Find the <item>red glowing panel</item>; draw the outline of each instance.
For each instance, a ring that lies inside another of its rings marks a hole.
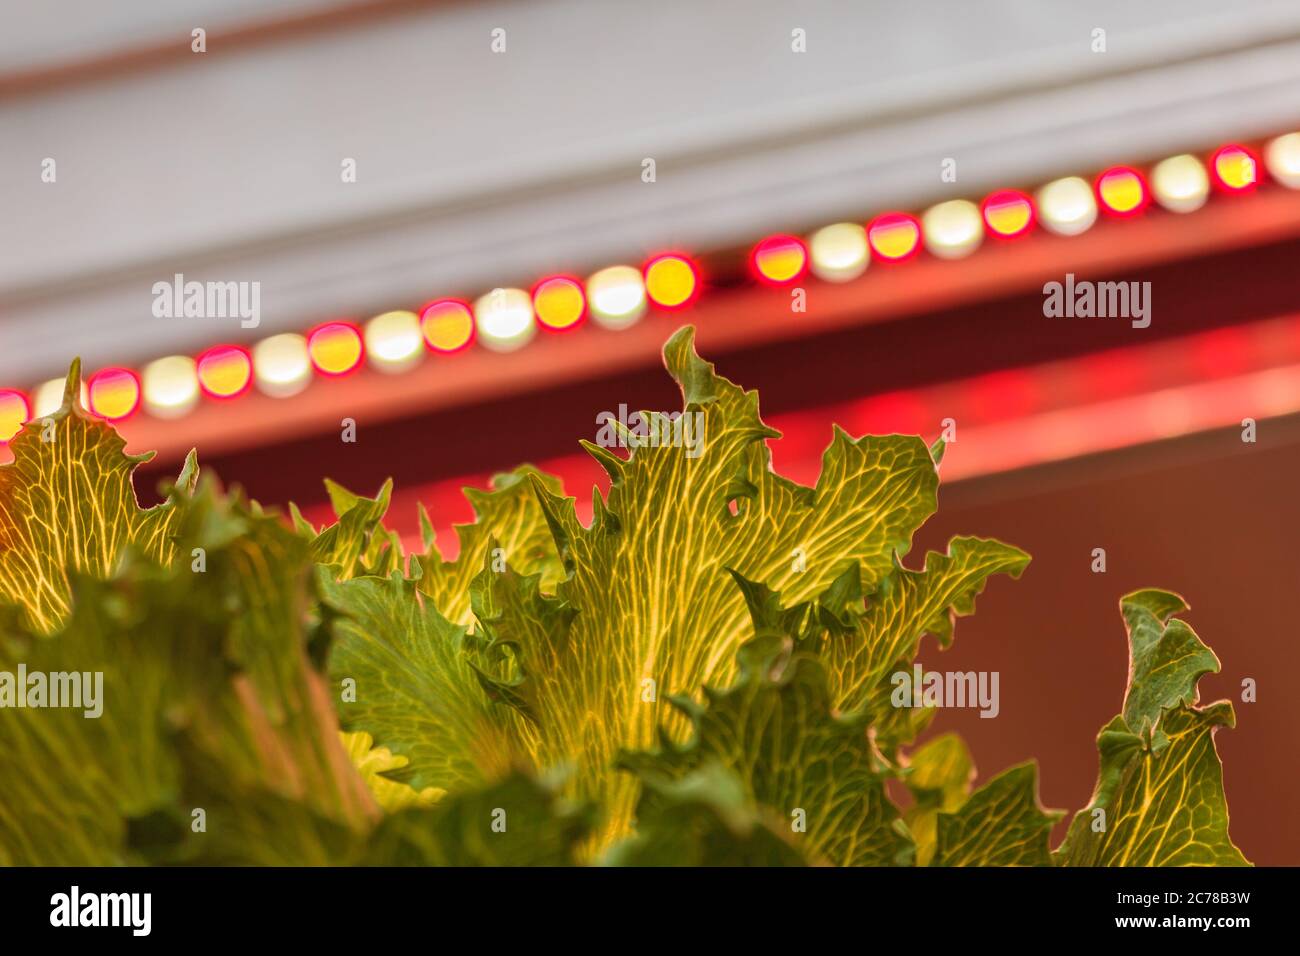
[[[308,334],[308,351],[313,365],[319,373],[329,376],[341,376],[353,371],[360,365],[364,352],[361,331],[355,326],[346,322],[331,322],[318,327]]]
[[[140,380],[134,371],[122,368],[106,368],[95,373],[87,380],[87,392],[90,412],[95,416],[111,421],[118,421],[128,418],[139,408],[141,396]]]
[[[200,386],[204,393],[213,398],[226,399],[242,395],[251,385],[253,376],[251,358],[248,351],[238,346],[222,345],[209,349],[200,355],[196,361],[196,371]]]
[[[808,266],[808,251],[802,240],[791,235],[775,235],[762,240],[751,252],[751,268],[759,280],[772,285],[784,285],[798,280],[805,274]]]
[[[581,322],[586,312],[586,297],[579,280],[568,276],[555,276],[539,281],[532,291],[533,307],[538,321],[543,327],[558,331],[573,328]]]
[[[1227,145],[1216,151],[1212,158],[1211,166],[1216,184],[1222,189],[1231,193],[1240,193],[1252,191],[1258,185],[1260,177],[1260,164],[1254,153],[1244,147],[1236,145]]]
[[[1007,189],[995,192],[986,197],[982,204],[981,209],[986,226],[992,234],[1006,238],[1011,238],[1025,234],[1034,223],[1034,212],[1032,202],[1029,196],[1019,191]]]
[[[699,271],[695,263],[685,256],[673,254],[663,254],[648,260],[643,270],[647,295],[656,306],[669,310],[686,308],[694,303],[700,293]]]
[[[1108,169],[1099,176],[1096,185],[1097,194],[1103,208],[1110,214],[1122,217],[1133,216],[1142,212],[1151,201],[1150,193],[1145,180],[1138,171],[1130,167],[1121,166]]]
[[[468,303],[457,299],[441,299],[426,305],[421,312],[421,330],[428,348],[438,352],[451,353],[465,348],[473,341],[475,325],[472,312]]]
[[[905,213],[889,213],[876,217],[870,224],[867,231],[869,243],[873,252],[877,257],[889,261],[900,261],[912,257],[919,251],[921,231],[919,221],[914,217]]]
[[[13,389],[0,389],[0,445],[6,444],[19,433],[23,424],[30,419],[31,410],[28,400],[23,393]]]

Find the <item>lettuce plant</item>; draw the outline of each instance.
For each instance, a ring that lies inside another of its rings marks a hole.
[[[962,741],[950,733],[916,744],[935,711],[891,701],[891,674],[910,671],[926,634],[945,647],[991,576],[1019,577],[1030,557],[999,541],[962,536],[917,562],[905,562],[915,531],[935,511],[941,451],[909,435],[851,437],[836,428],[815,487],[797,485],[772,471],[757,396],[716,375],[684,328],[666,343],[664,360],[704,433],[693,454],[617,424],[629,454],[583,442],[611,479],[585,526],[557,480],[527,466],[496,478],[490,491],[467,490],[476,521],[460,528],[457,559],[445,561],[422,510],[423,553],[408,555],[384,521],[392,483],[369,499],[326,481],[336,521],[318,530],[293,507],[284,519],[200,476],[193,453],[158,507],[139,509],[130,479],[136,464],[113,429],[78,407],[75,362],[61,410],[27,426],[13,442],[14,463],[0,468],[0,675],[35,674],[104,674],[101,717],[0,696],[0,861],[13,864],[226,863],[293,864],[541,864],[1130,865],[1245,864],[1231,840],[1214,732],[1234,722],[1230,703],[1198,705],[1198,678],[1219,668],[1216,657],[1178,616],[1188,608],[1175,594],[1147,589],[1120,601],[1132,660],[1121,712],[1100,731],[1098,787],[1054,850],[1049,835],[1062,814],[1039,805],[1036,764],[1013,766],[972,791],[974,764]],[[650,435],[669,421],[649,412]]]

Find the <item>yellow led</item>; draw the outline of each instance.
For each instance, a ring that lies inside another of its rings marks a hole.
[[[651,261],[645,268],[645,285],[648,296],[658,306],[669,309],[678,308],[691,304],[698,292],[698,278],[694,266],[684,257],[673,255],[662,255]]]
[[[559,331],[571,328],[580,322],[584,315],[586,304],[582,288],[576,280],[561,275],[541,281],[533,291],[533,307],[539,323],[550,329]]]
[[[469,306],[460,300],[444,299],[429,304],[423,309],[421,317],[421,329],[426,342],[431,349],[443,353],[459,351],[470,344],[474,331],[474,318]]]

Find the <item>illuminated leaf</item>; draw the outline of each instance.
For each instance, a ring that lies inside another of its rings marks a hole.
[[[337,617],[331,621],[335,637],[327,665],[343,727],[372,734],[375,743],[410,761],[408,766],[393,770],[388,776],[422,790],[428,786],[447,791],[480,784],[509,768],[515,749],[508,737],[510,714],[491,703],[466,655],[465,630],[448,622],[416,592],[416,584],[397,573],[386,579],[367,576],[337,583],[329,569],[320,569],[316,578],[324,603]]]
[[[308,601],[309,563],[306,544],[277,521],[237,501],[220,500],[210,486],[185,503],[176,531],[179,548],[204,547],[206,563],[201,573],[184,561],[165,567],[138,553],[126,555],[110,579],[72,574],[72,612],[64,625],[49,637],[18,629],[0,637],[1,672],[102,674],[101,714],[87,717],[83,708],[6,708],[0,723],[0,860],[17,864],[100,865],[198,857],[237,861],[260,858],[266,805],[280,806],[314,830],[364,833],[380,813],[342,747],[324,679],[310,663],[304,619]],[[201,831],[190,829],[193,808],[223,815],[223,824]],[[282,835],[301,850],[300,831]]]
[[[537,695],[538,763],[575,763],[577,793],[609,801],[608,838],[623,833],[629,826],[635,792],[630,783],[611,778],[608,768],[618,749],[650,746],[657,723],[673,720],[659,704],[667,693],[692,693],[705,684],[723,685],[734,675],[734,653],[750,631],[743,593],[729,580],[728,569],[780,592],[792,605],[821,595],[849,564],[857,564],[864,590],[871,591],[893,571],[896,552],[906,552],[916,529],[934,509],[937,480],[933,459],[921,439],[897,436],[852,439],[836,429],[815,488],[801,487],[773,473],[764,440],[778,436],[759,419],[757,397],[721,377],[693,351],[691,328],[674,334],[663,350],[667,367],[682,389],[686,412],[702,417],[702,441],[691,447],[682,428],[678,444],[646,444],[631,433],[634,448],[626,460],[590,442],[583,445],[611,476],[608,500],[595,496],[592,526],[579,524],[572,502],[533,481],[567,573],[555,595],[577,613],[555,655],[535,655],[548,669],[534,678],[557,692]],[[672,434],[660,415],[654,432]]]
[[[1235,726],[1232,704],[1223,701],[1197,708],[1199,676],[1220,670],[1218,660],[1185,623],[1171,616],[1188,608],[1181,598],[1168,592],[1146,590],[1127,595],[1120,603],[1129,638],[1131,666],[1123,710],[1102,729],[1097,740],[1100,757],[1099,779],[1091,803],[1074,817],[1065,841],[1057,852],[1058,862],[1068,865],[1103,866],[1245,865],[1246,861],[1228,835],[1228,812],[1214,736],[1218,728]]]
[[[522,575],[540,574],[546,590],[551,591],[564,574],[546,520],[530,482],[534,480],[551,493],[560,494],[562,490],[558,479],[527,465],[494,477],[489,491],[465,487],[464,492],[474,509],[475,522],[456,527],[459,543],[459,553],[455,561],[445,561],[437,550],[432,527],[425,514],[421,514],[426,554],[412,557],[413,576],[418,576],[420,592],[430,597],[440,613],[454,623],[469,625],[473,619],[470,603],[470,584],[481,569],[494,563],[498,557],[505,567]]]
[[[696,737],[681,748],[664,738],[658,753],[625,755],[624,763],[644,781],[678,777],[703,766],[718,765],[736,775],[748,799],[784,822],[802,856],[811,860],[824,859],[838,865],[886,865],[910,862],[913,847],[899,823],[899,813],[885,795],[884,776],[875,770],[863,715],[841,718],[833,715],[825,671],[818,660],[798,654],[785,659],[790,643],[774,636],[759,637],[741,651],[742,671],[737,684],[723,691],[705,689],[706,705],[675,701],[691,717]],[[644,797],[637,817],[644,816]]]
[[[563,800],[552,785],[515,771],[494,784],[446,798],[435,809],[409,809],[386,818],[378,828],[359,862],[387,865],[439,866],[563,866],[575,864],[577,849],[590,832],[593,812],[590,806],[572,805]]]
[[[936,849],[932,864],[938,866],[1049,866],[1053,863],[1049,845],[1050,830],[1063,814],[1058,811],[1045,811],[1039,804],[1036,765],[1031,762],[1004,771],[981,787],[952,812],[939,812],[937,818]]]
[[[779,821],[769,820],[753,803],[735,773],[711,762],[679,779],[646,779],[647,798],[638,808],[638,835],[612,848],[605,862],[617,866],[801,866],[808,865],[793,842],[781,834]]]
[[[391,501],[392,480],[385,481],[376,497],[371,499],[360,496],[327,479],[325,485],[338,521],[315,534],[295,507],[290,506],[295,524],[311,541],[311,556],[317,563],[331,568],[336,578],[345,579],[369,574],[385,577],[393,571],[402,569],[403,555],[399,537],[381,524]]]
[[[905,820],[914,838],[918,865],[928,865],[935,852],[936,829],[939,812],[953,812],[964,803],[970,792],[975,773],[974,764],[965,744],[956,734],[943,734],[930,740],[911,755],[905,780],[915,802],[905,815]]]
[[[934,635],[942,649],[951,644],[955,617],[968,615],[974,612],[975,599],[993,574],[1005,574],[1017,579],[1031,560],[1023,551],[995,540],[961,537],[951,539],[947,553],[929,552],[920,571],[897,566],[868,597],[866,609],[851,633],[830,636],[822,653],[832,677],[836,704],[849,711],[876,703],[872,711],[880,713],[879,699],[883,689],[889,687],[889,675],[899,669],[910,670],[922,635]]]
[[[405,767],[409,762],[407,758],[394,755],[386,748],[373,746],[373,739],[369,733],[342,733],[341,738],[350,758],[378,803],[386,811],[392,812],[414,806],[430,806],[436,803],[445,795],[446,791],[431,787],[418,791],[385,775]]]
[[[172,542],[177,511],[176,496],[190,493],[197,479],[197,459],[191,451],[168,501],[150,509],[139,509],[130,477],[136,466],[153,458],[152,454],[131,456],[124,453],[125,444],[110,424],[91,416],[79,405],[80,360],[70,368],[61,409],[28,423],[9,444],[15,461],[0,467],[0,601],[20,605],[29,626],[42,633],[53,633],[69,614],[69,572],[82,572],[102,578],[112,575],[130,546],[165,565],[175,554]]]

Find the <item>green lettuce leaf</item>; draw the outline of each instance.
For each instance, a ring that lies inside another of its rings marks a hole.
[[[344,728],[371,734],[375,743],[409,762],[402,767],[391,769],[388,776],[420,790],[430,787],[445,791],[481,785],[508,770],[519,753],[511,735],[511,713],[496,706],[484,690],[466,653],[466,629],[449,622],[417,592],[417,584],[395,572],[387,579],[368,576],[335,582],[333,568],[321,568],[317,571],[317,585],[323,604],[329,611],[334,640],[327,659],[333,694]]]
[[[1220,727],[1234,727],[1235,717],[1227,700],[1198,708],[1198,677],[1220,670],[1217,657],[1176,614],[1188,609],[1181,598],[1169,592],[1146,590],[1127,595],[1120,602],[1130,644],[1130,674],[1122,712],[1104,726],[1097,739],[1100,761],[1099,779],[1091,803],[1076,815],[1055,858],[1063,865],[1108,866],[1248,865],[1228,834],[1228,812],[1214,736]]]
[[[1038,801],[1037,766],[1031,762],[1007,770],[987,782],[953,811],[937,813],[936,843],[933,866],[1050,866],[1053,862],[1049,845],[1050,830],[1063,815],[1060,811],[1045,811]]]
[[[533,481],[567,575],[555,595],[576,612],[563,635],[531,658],[546,670],[532,674],[536,684],[551,689],[535,696],[538,764],[575,763],[575,792],[605,801],[610,811],[606,840],[627,831],[636,789],[610,775],[609,768],[618,749],[649,747],[661,721],[683,734],[687,728],[660,705],[669,693],[692,693],[706,684],[722,685],[734,674],[734,654],[749,630],[744,596],[728,579],[729,569],[779,592],[793,604],[820,596],[850,563],[856,565],[865,590],[872,590],[894,567],[895,554],[908,549],[914,530],[934,511],[937,476],[929,450],[918,438],[895,436],[852,439],[836,429],[816,488],[801,487],[773,473],[764,440],[779,436],[759,419],[756,396],[720,377],[694,351],[689,327],[673,335],[663,350],[668,370],[681,386],[686,411],[702,420],[702,441],[693,449],[626,434],[633,447],[627,459],[591,442],[583,445],[611,476],[609,497],[593,496],[594,520],[589,528],[578,523],[572,501]],[[660,414],[651,417],[656,433],[672,428]]]
[[[419,578],[419,591],[430,598],[440,613],[452,622],[468,626],[473,620],[470,601],[471,583],[483,567],[495,564],[523,575],[539,574],[544,588],[551,592],[564,573],[544,515],[533,489],[534,480],[551,494],[562,494],[560,480],[526,464],[510,472],[494,476],[489,491],[465,487],[464,492],[474,509],[475,521],[456,527],[460,549],[455,561],[445,561],[437,548],[432,526],[422,509],[421,518],[425,555],[412,555],[412,575]]]
[[[736,774],[720,765],[709,763],[676,779],[649,778],[646,782],[646,794],[638,808],[637,835],[612,847],[604,862],[616,866],[804,866],[808,864],[792,841],[781,832],[781,822],[771,819],[754,805]]]
[[[93,417],[80,406],[80,360],[70,367],[61,408],[42,419],[31,420],[9,444],[15,460],[0,467],[0,602],[18,605],[28,625],[43,634],[53,633],[66,618],[70,608],[70,573],[81,572],[102,578],[113,574],[128,547],[137,549],[163,564],[170,562],[175,554],[172,542],[177,511],[176,496],[191,493],[197,478],[196,456],[191,452],[167,502],[149,509],[139,509],[130,477],[136,466],[152,459],[153,453],[133,456],[124,453],[125,442],[110,424]]]
[[[904,779],[914,799],[913,806],[905,813],[905,819],[916,845],[916,861],[918,865],[928,865],[935,853],[937,821],[940,812],[953,812],[963,804],[970,793],[975,774],[974,763],[964,742],[958,735],[949,733],[934,737],[911,754]]]
[[[590,805],[574,804],[560,796],[555,780],[541,780],[515,770],[493,784],[447,797],[433,809],[411,809],[384,818],[355,862],[363,864],[425,866],[566,866],[576,864],[580,847],[591,831],[595,811]]]
[[[219,498],[210,484],[177,508],[176,547],[187,558],[164,567],[139,552],[127,552],[106,580],[76,572],[70,576],[72,613],[53,635],[12,628],[0,638],[0,672],[80,673],[87,688],[103,674],[99,716],[86,716],[84,708],[7,708],[0,722],[0,861],[44,865],[104,865],[205,855],[222,860],[256,858],[265,827],[260,808],[271,802],[331,831],[364,832],[380,812],[343,748],[324,680],[310,660],[305,626],[310,566],[306,544],[278,521],[239,501]]]
[[[875,768],[864,715],[835,716],[825,670],[816,658],[791,651],[792,643],[773,635],[757,638],[741,650],[741,676],[735,685],[721,691],[705,688],[705,706],[678,697],[673,701],[689,716],[695,731],[694,740],[680,747],[664,734],[658,752],[625,755],[621,763],[644,781],[680,778],[707,765],[718,765],[735,775],[748,799],[785,824],[802,857],[842,865],[887,865],[911,862],[913,847],[895,807],[885,795],[884,775]]]

